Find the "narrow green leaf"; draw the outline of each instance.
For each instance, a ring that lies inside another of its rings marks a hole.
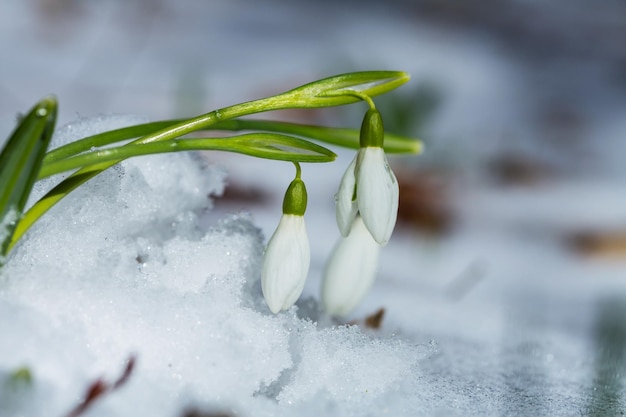
[[[184,121],[183,118],[178,120],[169,120],[146,123],[117,129],[90,136],[67,144],[58,148],[49,151],[44,158],[44,165],[56,161],[85,152],[91,149],[100,147],[150,134]]]
[[[331,162],[336,158],[336,154],[326,148],[303,139],[285,135],[273,133],[252,133],[238,136],[223,138],[214,141],[214,145],[219,142],[220,150],[230,151],[267,159],[271,159],[295,162]]]
[[[187,151],[199,151],[208,150],[234,152],[262,158],[296,162],[329,162],[335,159],[336,155],[331,151],[323,147],[305,140],[284,135],[269,133],[253,133],[236,136],[219,138],[202,138],[178,139],[142,144],[130,144],[118,147],[91,151],[47,164],[40,170],[39,179],[79,168],[88,169],[93,166],[112,161],[120,161],[128,158],[152,154]]]
[[[295,135],[324,142],[335,145],[355,149],[359,149],[359,130],[348,128],[335,128],[259,119],[235,119],[221,121],[210,126],[204,130],[247,131],[262,131]],[[153,122],[121,128],[90,136],[49,151],[44,159],[44,166],[93,149],[146,135],[180,123],[185,119],[176,119]],[[384,149],[388,153],[407,153],[418,154],[422,152],[423,146],[422,141],[386,132]]]
[[[209,128],[212,130],[217,130],[238,131],[251,130],[290,134],[316,140],[335,145],[355,149],[359,149],[360,145],[360,130],[348,128],[336,128],[266,120],[253,119],[234,119],[219,122]],[[384,148],[387,153],[396,154],[420,154],[423,150],[423,144],[420,140],[406,137],[385,132]]]
[[[17,218],[24,208],[40,169],[46,151],[53,133],[56,120],[57,104],[55,97],[48,97],[37,103],[25,117],[24,116],[8,140],[0,155],[0,257],[5,256],[8,252],[9,243],[15,227]]]

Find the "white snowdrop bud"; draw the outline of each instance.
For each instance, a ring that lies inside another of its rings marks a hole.
[[[307,197],[306,189],[303,182],[299,177],[299,166],[298,174],[287,190],[283,204],[283,214],[276,230],[270,239],[266,248],[262,273],[262,291],[267,304],[271,311],[275,314],[282,310],[288,309],[295,303],[302,293],[310,265],[310,248],[303,215],[306,209]]]
[[[346,238],[342,238],[333,251],[325,269],[322,285],[322,303],[327,313],[334,316],[344,316],[354,309],[363,298],[373,283],[376,273],[380,248],[379,244],[374,240],[365,226],[360,216],[355,217],[349,234]]]

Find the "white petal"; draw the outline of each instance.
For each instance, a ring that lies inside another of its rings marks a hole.
[[[337,194],[335,195],[336,205],[336,218],[338,227],[341,235],[345,237],[349,234],[351,225],[357,213],[357,202],[353,198],[355,191],[356,182],[355,169],[357,158],[356,154],[355,156],[343,175]]]
[[[343,316],[349,313],[363,298],[373,283],[376,273],[380,247],[372,237],[362,221],[361,217],[357,216],[353,223],[349,236],[341,240],[334,249],[325,270],[322,286],[322,302],[327,313],[336,316]]]
[[[357,198],[358,208],[366,227],[377,242],[383,246],[387,243],[394,229],[397,216],[399,196],[398,182],[389,165],[383,149],[375,147],[364,147],[359,152],[356,166]]]
[[[310,263],[310,248],[303,216],[285,214],[281,218],[279,225],[268,243],[265,254],[262,272],[262,291],[269,308],[275,314],[292,306],[297,300],[302,292],[308,272]]]

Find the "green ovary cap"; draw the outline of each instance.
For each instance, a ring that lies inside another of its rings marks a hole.
[[[360,147],[383,147],[384,139],[384,131],[382,119],[380,112],[376,109],[369,109],[365,115],[361,126],[360,135]]]
[[[283,203],[283,214],[289,214],[303,216],[305,212],[307,204],[307,191],[304,182],[300,179],[296,177],[291,183],[286,191]]]

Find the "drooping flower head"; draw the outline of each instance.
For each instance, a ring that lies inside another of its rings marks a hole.
[[[391,170],[383,149],[384,131],[381,116],[370,100],[370,108],[365,115],[360,131],[360,149],[344,173],[336,197],[336,218],[339,229],[343,237],[333,251],[325,269],[322,285],[322,302],[327,313],[336,316],[343,316],[349,313],[362,299],[373,283],[375,277],[380,248],[388,242],[396,223],[399,197],[399,189],[397,179]]]
[[[274,314],[289,308],[295,303],[302,293],[310,265],[310,248],[304,220],[307,201],[307,194],[305,184],[300,178],[300,169],[297,164],[297,175],[287,189],[283,203],[283,214],[276,230],[270,239],[266,248],[262,273],[262,289],[267,305]]]
[[[380,245],[374,240],[365,226],[361,217],[357,215],[352,223],[350,232],[347,237],[342,238],[333,250],[325,269],[322,284],[322,301],[325,311],[329,314],[335,316],[344,316],[354,309],[363,298],[373,283],[376,273],[380,249]]]
[[[390,167],[383,149],[384,133],[382,119],[378,110],[372,108],[366,113],[361,127],[360,144],[360,149],[343,176],[336,198],[336,214],[338,227],[343,237],[347,236],[357,212],[361,215],[366,228],[378,244],[385,245],[388,241],[396,224],[399,196],[399,189],[397,180]]]

